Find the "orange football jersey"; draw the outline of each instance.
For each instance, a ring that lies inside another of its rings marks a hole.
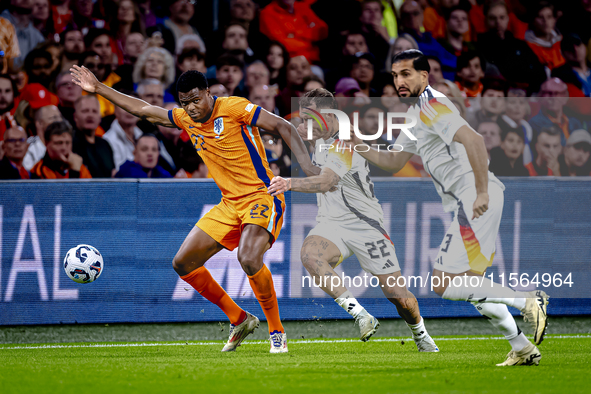
[[[209,118],[202,123],[194,122],[183,108],[176,108],[169,111],[168,115],[171,122],[188,133],[195,148],[208,168],[212,177],[220,189],[224,198],[231,199],[237,199],[267,189],[273,176],[268,163],[263,143],[256,124],[261,108],[244,98],[238,97],[214,97],[214,103],[213,110]]]

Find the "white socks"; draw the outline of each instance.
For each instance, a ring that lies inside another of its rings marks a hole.
[[[528,294],[523,292],[518,292],[508,287],[505,287],[500,284],[491,281],[485,277],[468,276],[466,277],[457,277],[462,279],[457,287],[458,279],[455,286],[452,280],[447,288],[442,297],[442,298],[451,300],[484,303],[496,303],[514,307],[522,311],[525,309],[525,305]],[[471,278],[478,278],[478,284],[476,285],[476,279]],[[474,288],[470,285],[475,284]]]
[[[348,312],[352,317],[356,318],[360,315],[367,314],[366,310],[361,306],[357,300],[353,297],[351,292],[348,290],[339,297],[335,299],[335,302]]]
[[[427,334],[427,331],[424,325],[424,321],[422,317],[421,318],[420,322],[416,324],[412,324],[406,323],[413,335],[413,337],[419,338],[422,337]]]
[[[529,345],[530,341],[525,336],[518,327],[513,317],[509,312],[506,305],[497,303],[476,303],[473,304],[480,314],[488,318],[492,325],[501,331],[501,332],[509,342],[513,351],[518,351]]]

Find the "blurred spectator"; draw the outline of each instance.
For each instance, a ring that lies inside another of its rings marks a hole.
[[[514,37],[512,33],[508,30],[509,20],[510,20],[507,6],[504,1],[500,0],[490,1],[489,6],[484,8],[488,31],[478,37],[477,48],[481,52],[488,62],[495,65],[506,79],[511,82],[524,83],[530,85],[530,91],[537,91],[540,85],[546,78],[546,74],[542,65],[535,54],[527,44],[523,41]]]
[[[251,0],[230,0],[230,22],[237,21],[246,27],[248,40],[253,51],[258,55],[263,54],[269,45],[269,41],[267,37],[261,33],[259,20],[258,16],[259,12],[258,4]]]
[[[210,94],[213,96],[222,97],[226,97],[230,96],[225,86],[222,84],[216,79],[209,79],[208,81],[208,85],[210,90]]]
[[[560,174],[560,166],[558,160],[558,158],[562,151],[561,138],[561,129],[554,125],[542,128],[538,134],[534,134],[534,140],[531,142],[534,147],[534,157],[532,161],[525,166],[528,170],[531,176],[551,176]]]
[[[73,133],[72,128],[67,121],[61,121],[50,124],[45,131],[46,151],[45,155],[31,170],[31,178],[38,179],[58,179],[91,178],[91,174],[83,164],[83,158],[72,152]]]
[[[64,107],[72,107],[77,100],[82,96],[82,89],[78,85],[74,83],[70,72],[62,72],[57,77],[55,86],[56,86],[57,95],[60,100],[60,105]]]
[[[16,32],[20,53],[19,57],[14,58],[14,70],[19,69],[22,65],[26,56],[28,55],[30,51],[45,40],[43,36],[33,25],[31,21],[31,14],[33,6],[33,0],[10,0],[10,5],[9,9],[4,10],[0,16],[6,19],[13,25]]]
[[[84,38],[85,46],[86,50],[93,51],[99,55],[101,64],[110,67],[117,63],[113,58],[113,50],[111,43],[110,32],[106,29],[90,29]]]
[[[0,151],[4,150],[4,155],[0,163],[0,179],[30,179],[30,172],[23,166],[23,159],[27,151],[28,145],[27,138],[27,134],[23,128],[19,126],[9,128],[6,132],[4,140],[0,142]]]
[[[18,95],[18,90],[16,86],[16,82],[6,74],[0,74],[0,140],[2,140],[6,130],[16,124],[13,117],[14,117],[17,107],[15,104],[15,99]]]
[[[374,78],[375,72],[374,74],[375,57],[370,53],[357,53],[353,58],[349,76],[357,81],[362,92],[369,97],[375,97],[378,95],[377,91],[370,86]]]
[[[140,137],[137,141],[133,155],[134,159],[126,161],[120,168],[115,177],[120,178],[172,178],[171,174],[158,165],[159,151],[160,147],[157,138],[153,135],[147,134]]]
[[[75,0],[51,0],[51,12],[54,30],[56,34],[62,34],[68,25],[72,23],[72,16],[71,1]]]
[[[462,92],[468,97],[480,97],[483,87],[481,81],[484,76],[484,61],[476,51],[471,51],[462,54],[458,59],[457,64],[457,76],[456,83],[461,92]]]
[[[278,115],[278,110],[276,109],[274,97],[273,93],[270,88],[266,85],[259,84],[252,87],[248,98],[251,102],[260,106],[266,110],[277,115]]]
[[[194,34],[198,36],[201,42],[200,45],[202,53],[206,51],[205,45],[196,28],[189,23],[195,12],[194,3],[189,0],[172,0],[169,4],[169,17],[165,20],[164,25],[174,33],[175,43],[183,36],[189,34]]]
[[[123,50],[124,60],[124,64],[129,64],[133,65],[144,50],[145,46],[145,35],[139,32],[133,32],[126,36],[124,43]]]
[[[141,19],[143,24],[146,29],[155,26],[157,22],[156,16],[152,8],[151,0],[138,0],[137,3]]]
[[[553,69],[551,75],[564,81],[567,85],[570,97],[587,97],[591,96],[591,72],[587,56],[587,48],[578,35],[572,34],[565,36],[561,43],[561,47],[562,53],[567,63],[560,67]]]
[[[133,160],[135,147],[135,142],[141,137],[143,133],[137,126],[138,118],[119,107],[115,107],[115,116],[116,120],[111,124],[111,128],[106,132],[103,138],[109,143],[113,152],[113,158],[116,171],[118,171],[120,166],[128,160]]]
[[[165,90],[163,85],[158,79],[145,79],[138,83],[136,91],[139,98],[147,102],[148,104],[160,107],[164,107]],[[144,133],[156,134],[158,131],[158,127],[152,123],[141,118],[136,125]]]
[[[202,53],[205,53],[205,46],[202,45],[203,43],[199,35],[192,34],[186,34],[181,37],[176,43],[175,53],[178,55],[184,50],[193,48],[198,50]]]
[[[14,61],[21,56],[17,35],[14,25],[6,18],[0,17],[0,48],[3,48],[4,55],[0,60],[0,74],[11,72],[15,70],[14,65]]]
[[[61,71],[68,71],[74,65],[78,65],[80,57],[85,50],[85,46],[83,36],[81,31],[75,28],[70,25],[61,33],[60,37],[61,37],[60,41],[63,45],[63,48],[61,60]]]
[[[39,49],[34,49],[26,56],[24,64],[24,69],[28,77],[28,83],[39,83],[48,89],[50,86],[52,77],[51,72],[53,61],[51,54],[45,50]]]
[[[271,134],[262,132],[261,134],[261,138],[267,154],[267,159],[274,162],[276,167],[275,169],[279,171],[279,174],[273,173],[277,176],[291,176],[291,159],[289,154],[284,148],[282,139],[276,137]]]
[[[116,47],[112,49],[118,58],[117,64],[124,64],[125,47],[127,38],[133,33],[140,33],[143,37],[146,34],[142,19],[139,10],[132,0],[121,0],[118,5],[116,12],[110,22],[110,30],[116,44]]]
[[[499,125],[495,121],[489,120],[491,121],[485,121],[481,123],[477,126],[476,131],[483,136],[489,159],[491,158],[490,153],[492,149],[501,145],[501,130]]]
[[[105,28],[106,24],[104,20],[100,19],[93,18],[93,0],[71,0],[73,3],[72,18],[73,24],[79,28],[85,36],[88,34],[90,29],[94,28],[101,29]],[[88,45],[85,48],[90,49]]]
[[[145,79],[156,79],[162,82],[166,90],[172,85],[175,80],[175,71],[174,60],[168,51],[162,48],[152,47],[145,50],[139,57],[134,65],[133,76],[133,80],[136,84]],[[169,93],[167,95],[166,101],[175,101],[174,97]]]
[[[365,37],[361,31],[351,30],[345,36],[345,41],[342,50],[342,55],[347,56],[352,56],[359,52],[365,53],[370,51]]]
[[[539,94],[539,100],[541,109],[539,113],[531,118],[529,122],[534,130],[534,134],[540,133],[542,129],[555,125],[561,130],[560,136],[563,147],[572,131],[582,128],[581,122],[576,117],[569,117],[562,111],[568,102],[568,92],[566,84],[558,78],[551,78],[542,84]]]
[[[499,115],[503,114],[505,110],[505,99],[507,88],[505,81],[496,79],[485,79],[483,84],[482,97],[480,100],[480,107],[478,110],[476,106],[472,106],[468,112],[468,116],[466,120],[474,127],[483,122],[491,121],[496,122]]]
[[[62,47],[61,45],[53,41],[49,41],[39,47],[39,49],[45,50],[51,55],[52,59],[52,65],[50,69],[50,74],[52,82],[53,82],[59,73],[61,69]]]
[[[266,66],[262,61],[258,60],[249,65],[246,69],[245,85],[249,92],[255,86],[260,85],[264,85],[268,86],[270,82],[270,75],[269,71]]]
[[[361,4],[361,12],[359,20],[361,24],[361,28],[366,40],[368,48],[368,52],[372,53],[376,59],[375,63],[379,65],[380,69],[386,61],[385,55],[388,53],[390,45],[390,37],[387,28],[382,25],[383,21],[383,13],[384,7],[381,0],[364,0]]]
[[[184,142],[180,137],[183,132],[184,131],[175,127],[171,128],[158,125],[154,134],[159,141],[160,149],[160,155],[158,161],[158,165],[174,176],[180,169],[181,161],[180,152],[183,145],[187,145],[191,148],[193,148],[191,141]],[[168,110],[180,107],[175,103],[170,103],[162,107]],[[193,152],[197,155],[196,151]]]
[[[59,102],[59,98],[43,86],[37,83],[30,83],[23,89],[20,95],[21,100],[15,116],[18,120],[20,125],[26,130],[30,130],[30,134],[34,134],[33,126],[34,122],[34,111],[42,107],[50,105],[58,106]],[[19,111],[21,112],[19,116]]]
[[[224,30],[224,38],[221,47],[226,52],[230,52],[237,56],[247,64],[252,62],[254,54],[253,50],[249,47],[248,34],[247,28],[239,22],[231,22]]]
[[[492,148],[490,152],[490,161],[489,170],[497,176],[530,176],[529,172],[523,164],[523,154],[525,145],[523,132],[521,128],[514,128],[502,133],[501,137],[502,141],[500,147]]]
[[[558,160],[560,165],[560,176],[589,176],[591,171],[589,158],[591,149],[591,135],[584,129],[574,130],[567,141],[563,154],[559,156]]]
[[[389,112],[399,112],[392,109],[400,102],[400,101],[392,82],[388,82],[383,86],[382,91],[381,98],[380,100],[383,106],[387,108]]]
[[[182,144],[180,148],[180,170],[175,174],[175,178],[209,178],[209,172],[207,167],[192,145],[190,143],[186,144]]]
[[[276,41],[270,43],[267,54],[265,58],[265,62],[270,72],[270,85],[278,92],[286,87],[286,69],[290,59],[289,54],[283,45]]]
[[[465,41],[466,32],[467,34],[470,30],[469,21],[469,13],[471,5],[466,1],[459,1],[457,5],[445,9],[444,16],[446,23],[446,33],[445,37],[438,40],[447,51],[455,56],[459,56],[464,52],[470,50],[474,50],[474,46],[470,43]]]
[[[428,60],[430,66],[429,77],[429,85],[433,86],[433,85],[438,83],[444,80],[442,70],[442,66],[438,58],[429,55]]]
[[[534,5],[532,13],[533,18],[530,24],[530,30],[526,31],[525,38],[526,42],[537,56],[541,64],[547,67],[551,70],[564,64],[565,60],[560,51],[560,42],[563,38],[556,30],[556,12],[554,6],[550,3],[546,1],[542,1]]]
[[[394,55],[406,50],[415,49],[419,49],[418,45],[414,38],[410,34],[402,33],[396,38],[390,46],[388,54],[386,58],[384,72],[390,73],[392,64],[391,60]]]
[[[510,89],[506,101],[506,111],[498,121],[502,129],[504,128],[503,122],[509,129],[519,128],[523,134],[524,140],[523,165],[532,162],[532,148],[530,145],[533,138],[533,131],[531,126],[527,121],[531,113],[531,109],[526,97],[517,97],[512,94]]]
[[[316,75],[314,74],[313,74],[309,76],[305,78],[304,77],[303,86],[304,86],[303,91],[305,93],[312,90],[321,88],[325,88],[325,84],[323,80]]]
[[[73,152],[81,156],[85,165],[89,170],[93,178],[108,178],[112,177],[114,168],[113,153],[109,143],[105,141],[100,137],[96,135],[96,131],[99,127],[101,119],[99,102],[95,96],[88,95],[79,98],[75,104],[75,110],[74,117],[77,131],[76,131],[73,144]]]
[[[50,17],[50,13],[49,0],[33,0],[32,3],[33,5],[31,15],[31,20],[34,26],[44,37],[48,37],[52,36],[54,32],[53,25],[53,21]]]
[[[73,124],[74,124],[74,104],[82,95],[82,89],[72,81],[72,77],[69,71],[60,74],[56,80],[56,89],[59,100],[59,108],[64,118]]]
[[[279,41],[286,47],[291,57],[301,56],[305,56],[309,62],[317,62],[320,60],[318,47],[313,44],[328,37],[328,27],[326,23],[315,15],[308,3],[291,0],[274,0],[260,11],[260,31],[271,40]]]
[[[219,82],[225,86],[230,96],[245,96],[247,93],[238,87],[244,75],[243,68],[244,70],[244,63],[239,59],[232,55],[226,54],[221,56],[220,56],[216,62],[216,76]]]
[[[440,60],[445,78],[453,81],[455,72],[451,71],[456,69],[457,58],[446,50],[429,32],[424,32],[423,21],[424,16],[422,7],[417,1],[409,0],[403,3],[400,8],[400,17],[401,21],[400,26],[401,33],[407,33],[411,35],[417,43],[419,48],[425,56],[435,56]]]
[[[35,136],[29,138],[29,147],[23,161],[23,165],[27,170],[31,170],[36,163],[43,158],[46,152],[45,141],[45,131],[51,123],[62,121],[63,119],[62,115],[59,110],[55,105],[48,105],[40,108],[35,112],[34,118]]]
[[[335,87],[335,94],[340,110],[344,110],[347,113],[365,105],[371,103],[371,99],[361,91],[358,82],[352,78],[347,77],[345,78],[341,78],[337,83]]]
[[[173,32],[162,24],[158,24],[146,29],[146,47],[161,47],[169,51],[172,54],[177,52],[176,41]],[[193,35],[189,34],[191,36]]]
[[[304,86],[303,87],[304,78],[311,75],[311,71],[310,64],[304,56],[296,56],[291,58],[290,59],[287,68],[286,88],[282,90],[276,98],[276,105],[280,112],[281,116],[284,116],[292,112],[292,97],[298,97],[302,94]]]
[[[195,70],[201,72],[205,74],[207,71],[205,64],[205,55],[196,48],[189,48],[184,50],[177,56],[177,66],[181,73],[185,72],[189,70]]]

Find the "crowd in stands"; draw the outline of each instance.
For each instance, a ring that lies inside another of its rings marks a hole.
[[[419,49],[430,59],[430,85],[447,96],[476,131],[483,135],[489,155],[491,171],[500,176],[587,176],[591,174],[590,148],[591,94],[591,0],[558,1],[518,0],[23,0],[0,0],[0,115],[0,179],[108,178],[112,177],[207,178],[209,173],[184,131],[150,124],[133,116],[99,96],[85,94],[73,81],[68,69],[75,65],[85,66],[109,87],[168,109],[178,107],[175,81],[186,70],[198,70],[207,76],[212,96],[242,96],[297,125],[297,98],[312,89],[323,87],[335,93],[341,109],[358,114],[360,132],[374,135],[385,112],[405,112],[408,105],[399,100],[390,73],[392,55],[408,49]],[[285,142],[262,130],[262,138],[273,173],[283,176],[298,172]],[[417,156],[395,176],[428,177]],[[393,176],[372,166],[373,176]],[[384,131],[383,143],[394,143],[395,134],[390,141]]]

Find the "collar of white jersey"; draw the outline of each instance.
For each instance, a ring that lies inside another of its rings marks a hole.
[[[436,96],[434,94],[435,90],[429,85],[427,85],[427,86],[418,98],[416,102],[411,106],[411,108],[415,108],[415,107],[420,109],[425,102],[428,102]]]

